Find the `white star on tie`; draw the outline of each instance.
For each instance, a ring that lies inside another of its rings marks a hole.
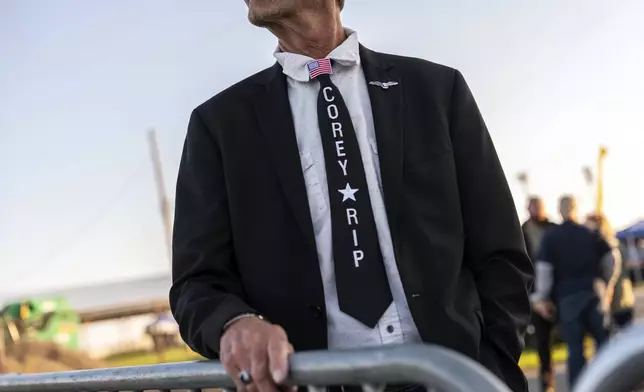
[[[352,189],[348,183],[347,184],[345,188],[346,189],[342,189],[338,190],[339,192],[343,194],[343,198],[342,202],[344,202],[349,199],[356,201],[355,197],[355,193],[359,190],[357,189]]]

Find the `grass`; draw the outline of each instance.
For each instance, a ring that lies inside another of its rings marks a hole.
[[[521,357],[519,363],[520,366],[524,371],[538,368],[539,364],[539,360],[537,352],[530,350],[524,352]],[[554,347],[552,353],[552,359],[553,363],[561,363],[566,361],[568,357],[568,352],[565,345],[561,344]],[[587,358],[591,358],[595,353],[594,345],[590,339],[585,342],[585,353]]]
[[[531,351],[525,351],[521,356],[519,362],[520,367],[524,370],[529,370],[538,368],[539,364],[539,360],[538,355],[535,351],[529,350]],[[568,354],[565,346],[558,346],[553,349],[552,354],[552,359],[554,363],[565,362],[567,359]]]
[[[162,361],[156,353],[148,352],[136,352],[119,354],[105,358],[105,360],[110,367],[139,366],[155,364],[165,362],[177,362],[199,360],[203,359],[202,357],[187,348],[179,347],[177,348],[171,348],[165,352],[163,360]]]

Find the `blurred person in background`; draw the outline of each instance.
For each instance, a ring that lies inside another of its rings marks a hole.
[[[540,363],[540,370],[539,375],[540,379],[541,391],[545,392],[554,390],[554,382],[552,364],[552,338],[554,326],[554,311],[552,317],[545,317],[536,311],[532,313],[531,322],[534,329],[534,336]],[[523,223],[522,228],[527,250],[530,257],[533,262],[536,260],[542,240],[547,231],[557,225],[546,218],[543,202],[539,197],[534,196],[529,198],[528,203],[528,208],[529,218]],[[552,307],[552,302],[549,297],[543,301]]]
[[[603,296],[609,291],[597,292],[597,280],[606,278],[602,268],[608,258],[619,257],[605,239],[577,222],[576,200],[573,196],[565,195],[560,198],[559,207],[563,222],[549,231],[544,237],[535,266],[535,291],[532,295],[535,311],[545,318],[552,318],[554,310],[549,303],[549,297],[554,299],[562,336],[568,348],[568,376],[570,389],[572,388],[586,363],[584,344],[586,334],[591,334],[598,348],[609,339],[609,330],[606,320],[607,310],[604,304],[612,301]]]
[[[590,214],[585,222],[585,226],[609,243],[613,249],[613,253],[616,257],[604,257],[602,264],[603,279],[597,281],[597,289],[600,294],[604,293],[605,302],[604,307],[611,314],[613,327],[617,331],[629,326],[633,322],[634,314],[635,296],[633,291],[632,282],[626,269],[623,264],[624,254],[615,233],[603,215],[595,214]]]
[[[277,38],[276,63],[213,97],[192,112],[177,180],[173,248],[173,283],[169,299],[183,337],[192,349],[209,358],[219,358],[240,389],[274,392],[288,375],[288,357],[293,351],[354,348],[427,342],[449,348],[483,364],[516,392],[528,391],[526,379],[518,364],[530,312],[528,291],[533,275],[510,190],[491,139],[472,94],[460,71],[423,60],[375,52],[360,45],[357,32],[342,27],[340,13],[344,2],[337,0],[247,0],[250,23],[269,29]],[[416,386],[393,386],[391,390],[423,390]]]
[[[178,325],[170,313],[161,308],[157,308],[155,311],[156,315],[155,320],[146,327],[146,334],[152,339],[154,350],[162,361],[164,360],[165,353],[167,349],[175,345],[179,334]]]

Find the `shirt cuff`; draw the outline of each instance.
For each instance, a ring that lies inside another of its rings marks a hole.
[[[530,295],[530,301],[533,305],[544,300],[544,295],[541,293],[535,292]]]

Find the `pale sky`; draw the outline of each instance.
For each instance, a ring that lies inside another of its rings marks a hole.
[[[275,39],[266,31],[248,25],[243,0],[122,0],[100,1],[66,0],[0,0],[0,275],[3,281],[0,292],[29,292],[72,285],[91,284],[163,273],[169,269],[145,132],[151,126],[157,130],[169,196],[173,196],[178,164],[189,114],[194,107],[226,87],[259,70],[272,65]],[[520,171],[529,170],[533,192],[544,196],[549,215],[556,220],[556,197],[569,191],[580,196],[582,208],[587,211],[592,200],[581,175],[582,166],[594,164],[600,143],[610,148],[606,164],[606,211],[614,226],[624,226],[644,216],[644,182],[639,174],[644,166],[644,2],[637,0],[606,1],[602,0],[347,0],[344,24],[358,31],[362,43],[375,50],[423,58],[461,69],[475,96],[491,133],[512,188],[520,215],[524,217],[524,197],[515,175]]]

